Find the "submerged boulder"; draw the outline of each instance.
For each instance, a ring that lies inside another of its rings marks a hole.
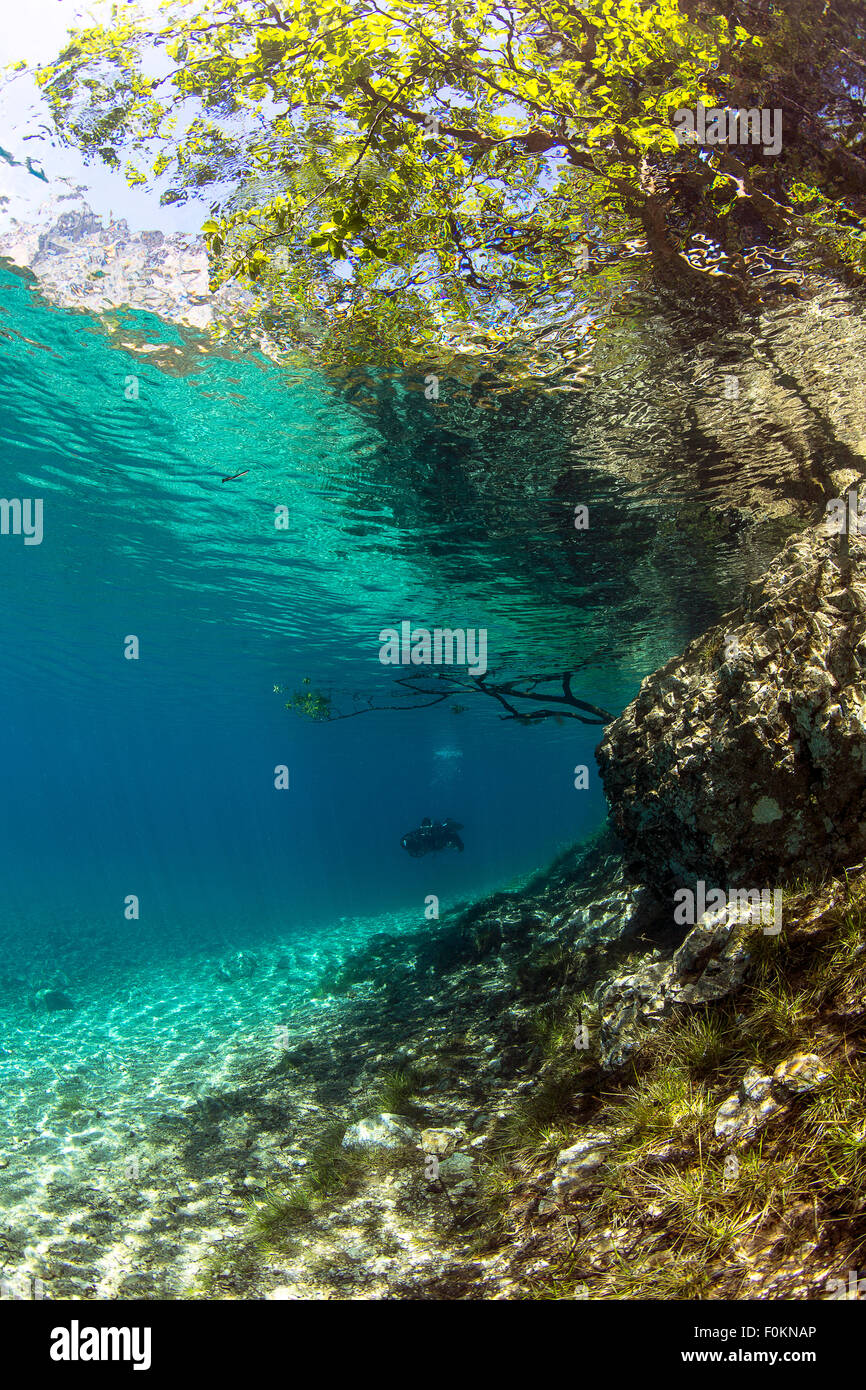
[[[613,1140],[613,1136],[603,1133],[591,1133],[571,1146],[559,1152],[552,1180],[547,1193],[554,1198],[563,1196],[592,1182],[608,1156],[608,1150]]]
[[[789,870],[810,874],[863,859],[866,847],[866,539],[850,535],[847,555],[827,523],[789,541],[766,576],[749,586],[743,606],[643,683],[638,697],[609,728],[596,754],[615,826],[643,879],[663,892],[701,878],[714,885],[771,886]]]
[[[772,1076],[762,1074],[757,1068],[751,1068],[745,1074],[736,1093],[723,1102],[717,1113],[714,1128],[715,1136],[730,1144],[750,1138],[766,1125],[782,1108],[781,1103],[771,1094]]]
[[[342,1147],[349,1149],[368,1149],[372,1148],[395,1149],[403,1146],[420,1143],[420,1135],[406,1120],[399,1116],[388,1113],[382,1113],[376,1116],[362,1120],[350,1126],[346,1131],[342,1141]]]
[[[475,1179],[475,1164],[472,1156],[464,1152],[458,1151],[439,1162],[437,1176],[452,1197],[462,1198],[473,1196],[477,1190]]]
[[[806,1095],[823,1086],[831,1079],[831,1073],[825,1068],[818,1054],[797,1052],[777,1066],[773,1074],[772,1083],[777,1095],[797,1098]]]
[[[240,950],[233,955],[217,963],[216,972],[218,978],[227,982],[250,978],[255,974],[258,968],[258,961],[254,954],[247,951]]]
[[[715,1002],[736,990],[744,979],[751,959],[746,935],[751,927],[751,913],[747,905],[706,912],[675,951],[662,958],[655,950],[636,966],[628,966],[601,981],[594,992],[600,1020],[600,1061],[605,1070],[620,1067],[642,1043],[645,1037],[677,1008],[693,1007]]]
[[[421,1131],[420,1136],[420,1143],[426,1154],[432,1154],[443,1158],[452,1154],[464,1137],[462,1130],[455,1128],[428,1128]]]
[[[714,1128],[715,1136],[728,1143],[737,1143],[754,1137],[772,1119],[795,1100],[809,1094],[825,1084],[831,1078],[818,1055],[809,1053],[797,1052],[777,1066],[772,1074],[763,1074],[757,1067],[750,1068],[743,1077],[737,1092],[724,1102],[717,1113]]]

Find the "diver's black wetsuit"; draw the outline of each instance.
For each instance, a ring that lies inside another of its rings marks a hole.
[[[401,841],[401,845],[413,857],[421,857],[432,851],[436,851],[451,847],[464,851],[464,845],[457,832],[464,827],[449,818],[441,823],[435,825],[426,817],[420,827],[404,836]]]

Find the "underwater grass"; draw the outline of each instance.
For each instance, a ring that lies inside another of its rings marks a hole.
[[[234,1294],[239,1298],[248,1297],[248,1285],[260,1271],[260,1254],[256,1244],[247,1237],[231,1237],[222,1240],[205,1255],[191,1284],[180,1293],[180,1299],[191,1300],[220,1298],[224,1299]]]
[[[529,1036],[545,1060],[551,1060],[574,1051],[578,1027],[582,1024],[587,1026],[590,1038],[597,1036],[597,1028],[593,1026],[597,1013],[590,999],[584,994],[580,994],[565,1002],[557,1001],[543,1006],[537,1010],[530,1024]]]
[[[291,1186],[266,1189],[249,1207],[250,1230],[255,1244],[263,1251],[279,1249],[287,1236],[293,1234],[299,1225],[309,1221],[313,1214],[313,1206],[316,1194],[310,1184],[300,1181]]]
[[[374,1177],[397,1173],[408,1168],[421,1169],[422,1161],[416,1149],[411,1146],[390,1150],[381,1149],[347,1150],[341,1146],[348,1125],[340,1121],[334,1121],[322,1129],[311,1145],[301,1176],[288,1177],[266,1189],[248,1205],[248,1220],[252,1240],[261,1253],[272,1251],[290,1253],[300,1229],[319,1213],[347,1201],[362,1191],[366,1181]]]
[[[374,1102],[381,1112],[400,1115],[404,1115],[408,1118],[415,1118],[419,1112],[419,1107],[414,1102],[414,1098],[425,1081],[425,1075],[418,1069],[411,1067],[387,1073],[380,1079],[375,1093]]]
[[[786,933],[780,938],[755,933],[749,940],[752,973],[734,997],[671,1017],[641,1047],[619,1077],[600,1076],[604,1088],[591,1125],[615,1136],[599,1180],[582,1192],[579,1213],[588,1234],[572,1240],[568,1204],[549,1230],[553,1271],[523,1281],[529,1298],[708,1299],[758,1297],[756,1283],[787,1259],[796,1261],[788,1277],[799,1285],[809,1285],[806,1263],[856,1262],[866,1251],[866,1066],[861,1056],[866,988],[866,878],[826,886],[817,901],[815,884],[806,884],[786,917]],[[767,1128],[732,1150],[714,1136],[715,1114],[751,1065],[766,1072],[798,1050],[818,1052],[831,1076],[821,1088],[793,1102]],[[511,1206],[549,1164],[553,1143],[566,1148],[584,1133],[566,1121],[547,1134],[525,1114],[506,1134],[503,1152],[511,1164],[504,1177],[491,1177],[492,1197],[506,1194]],[[598,1232],[606,1235],[607,1247],[593,1245]],[[733,1152],[737,1168],[725,1165]]]
[[[287,1177],[264,1190],[248,1207],[249,1223],[254,1242],[263,1250],[283,1248],[286,1238],[292,1236],[300,1226],[311,1220],[316,1211],[328,1198],[347,1193],[357,1187],[363,1166],[360,1156],[342,1148],[342,1140],[347,1126],[340,1121],[334,1121],[321,1130],[313,1142],[302,1175],[296,1178]]]

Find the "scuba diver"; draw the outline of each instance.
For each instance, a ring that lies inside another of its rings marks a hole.
[[[457,833],[463,826],[449,818],[435,826],[429,818],[424,818],[420,827],[404,836],[401,841],[402,847],[407,850],[411,857],[421,857],[430,852],[452,847],[462,852],[465,846]]]

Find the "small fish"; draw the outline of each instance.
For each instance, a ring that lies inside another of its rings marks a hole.
[[[224,476],[221,480],[224,483],[244,476],[251,470],[247,469],[248,470],[243,470],[233,475]]]

